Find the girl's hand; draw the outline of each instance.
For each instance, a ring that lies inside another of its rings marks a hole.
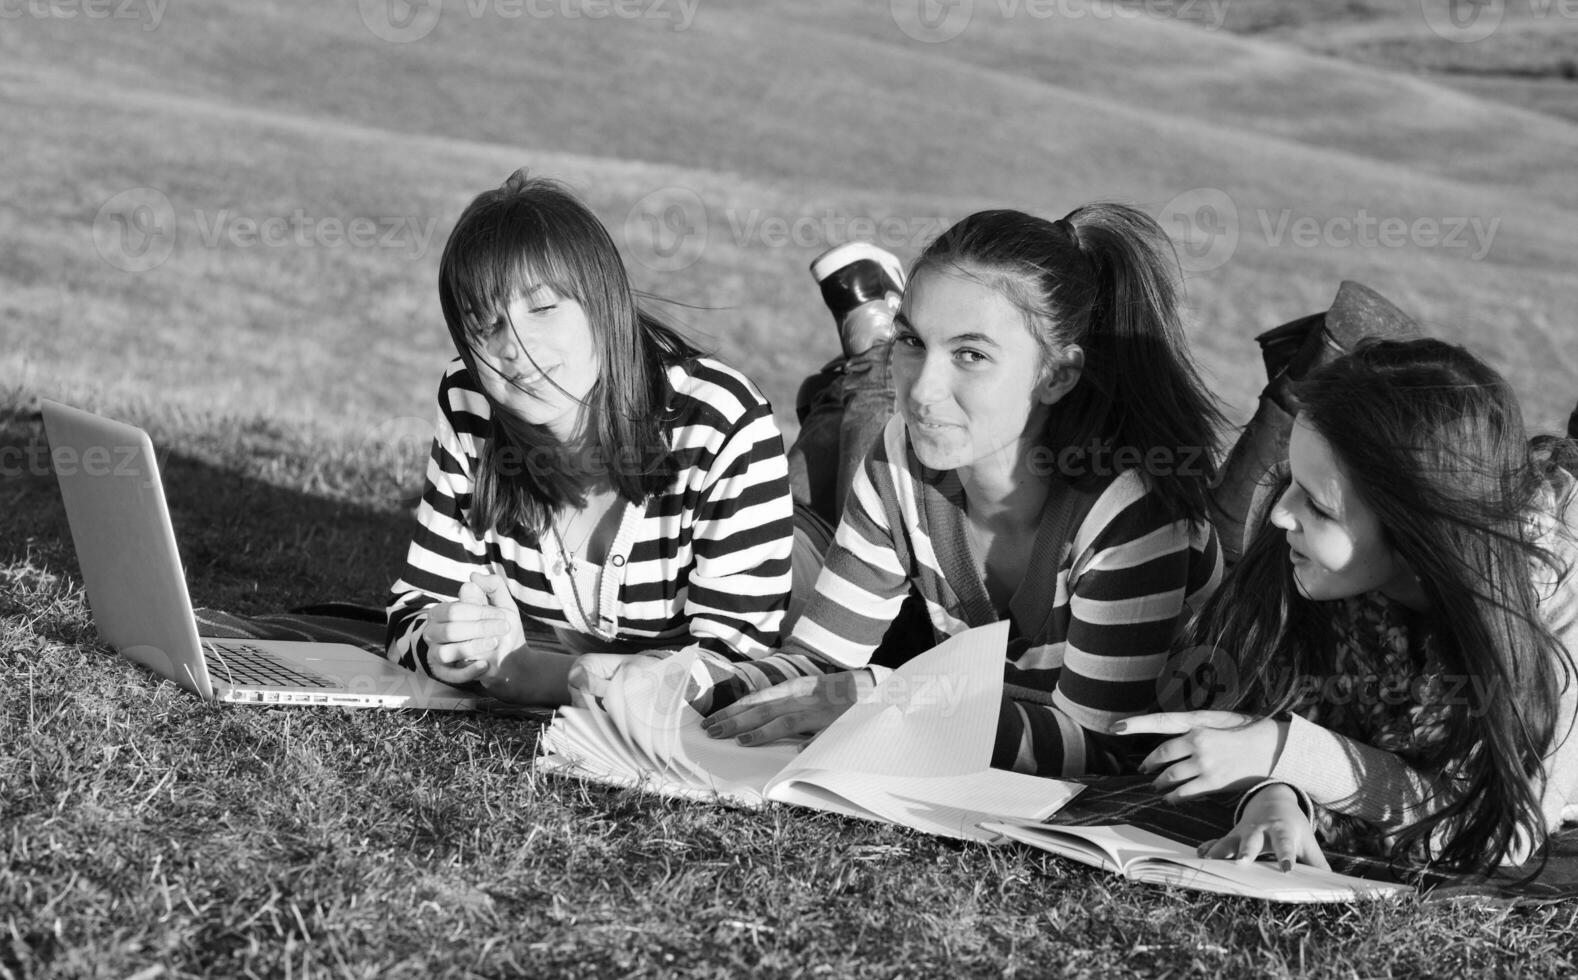
[[[432,607],[423,633],[429,644],[428,665],[435,679],[453,685],[479,680],[486,685],[500,681],[500,669],[509,655],[526,647],[525,633],[518,609],[501,576],[474,572],[468,582],[462,585],[457,601]]]
[[[735,738],[743,745],[764,744],[795,735],[819,733],[877,684],[868,670],[854,670],[792,679],[743,697],[704,719],[703,728],[713,738]]]
[[[588,653],[577,656],[569,674],[570,703],[578,707],[593,707],[606,696],[614,676],[622,666],[631,660],[631,655],[611,653]]]
[[[1293,788],[1275,783],[1258,791],[1246,802],[1238,823],[1228,835],[1201,845],[1198,852],[1201,857],[1231,859],[1245,865],[1270,851],[1284,872],[1290,870],[1296,862],[1328,870],[1329,865],[1316,841],[1313,827],[1301,808]]]
[[[1129,718],[1112,726],[1114,734],[1142,734],[1179,735],[1158,746],[1140,765],[1141,773],[1161,772],[1152,786],[1170,802],[1220,791],[1242,791],[1269,777],[1288,733],[1286,723],[1227,711],[1184,711],[1153,714]]]

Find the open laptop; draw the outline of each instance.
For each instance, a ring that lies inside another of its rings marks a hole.
[[[103,640],[121,654],[207,700],[244,703],[459,710],[493,709],[503,703],[448,686],[351,644],[199,637],[151,440],[144,430],[45,399],[41,409],[57,476],[94,621]]]

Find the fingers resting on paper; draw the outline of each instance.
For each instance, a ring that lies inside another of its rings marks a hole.
[[[707,717],[703,723],[704,730],[713,738],[735,738],[743,745],[763,744],[785,738],[820,732],[858,700],[861,695],[876,685],[869,671],[858,670],[795,678],[745,696]]]
[[[1314,829],[1300,806],[1296,795],[1289,786],[1273,785],[1257,791],[1244,807],[1238,823],[1226,836],[1201,845],[1198,851],[1202,857],[1230,859],[1244,865],[1269,852],[1284,872],[1299,863],[1329,870],[1329,865],[1316,839]]]

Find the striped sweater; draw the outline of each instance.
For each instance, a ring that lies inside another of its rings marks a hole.
[[[1171,521],[1162,515],[1138,471],[1121,472],[1091,500],[1069,501],[1073,491],[1061,486],[1047,502],[1026,579],[1009,603],[1010,637],[1005,666],[1005,693],[992,765],[1046,776],[1114,772],[1122,769],[1134,746],[1108,734],[1113,721],[1154,709],[1157,683],[1177,629],[1220,583],[1223,564],[1210,523]],[[902,420],[894,417],[853,483],[841,524],[812,599],[785,646],[774,658],[713,670],[715,683],[704,710],[715,711],[743,695],[796,676],[864,667],[911,588],[922,595],[936,635],[949,636],[998,619],[970,550],[961,484],[956,474],[925,469],[913,453]],[[1088,507],[1071,539],[1056,540],[1060,507]]]
[[[628,551],[617,540],[604,565],[604,574],[622,574],[614,615],[621,649],[696,646],[729,662],[765,655],[777,644],[790,587],[792,511],[782,439],[767,401],[743,375],[711,359],[697,358],[667,370],[673,394],[668,407],[667,435],[680,467],[670,491],[649,497],[632,515]],[[416,529],[401,578],[390,589],[387,656],[406,667],[427,669],[426,610],[433,604],[454,601],[471,574],[477,570],[501,573],[525,620],[551,626],[569,639],[576,625],[549,579],[558,553],[490,529],[479,538],[465,524],[482,446],[489,430],[490,406],[462,360],[455,359],[440,384],[438,420]],[[610,649],[591,639],[582,649]],[[589,609],[596,597],[584,596]]]

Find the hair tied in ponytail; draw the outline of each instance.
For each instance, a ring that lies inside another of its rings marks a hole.
[[[1077,228],[1069,221],[1067,216],[1056,220],[1053,224],[1054,229],[1067,239],[1070,244],[1077,250],[1081,249],[1082,245],[1077,232]]]
[[[523,193],[531,184],[532,180],[528,168],[522,167],[512,173],[501,186],[501,191],[511,195],[517,195]]]

